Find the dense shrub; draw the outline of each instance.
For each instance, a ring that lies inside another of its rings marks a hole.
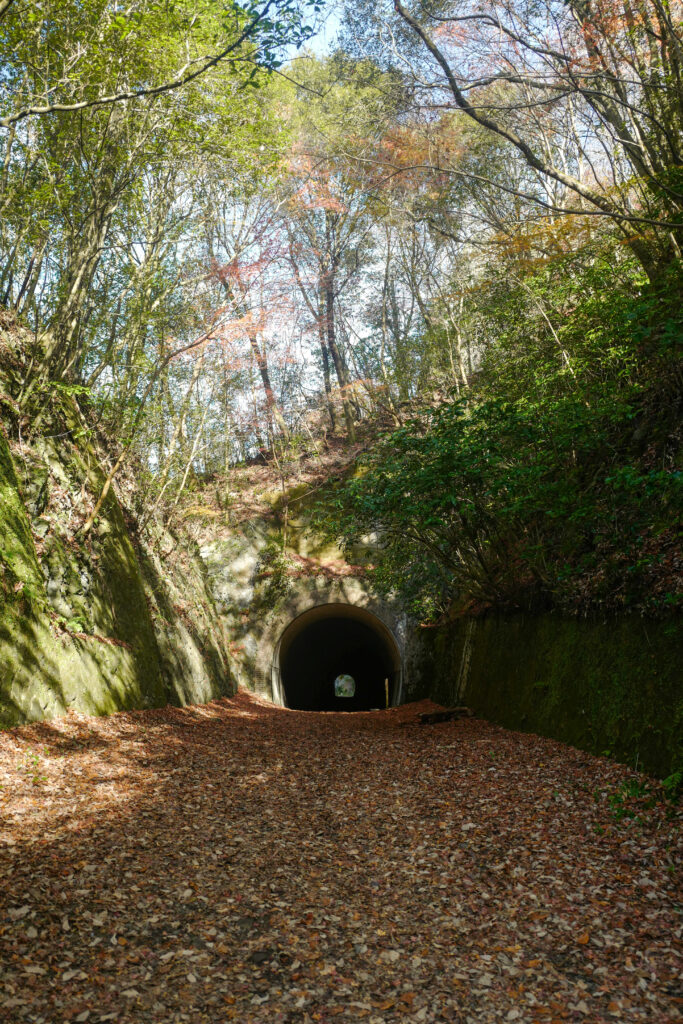
[[[600,254],[586,252],[549,263],[520,281],[494,281],[471,297],[470,310],[492,339],[483,350],[479,372],[469,390],[434,408],[424,408],[399,429],[380,438],[355,475],[326,500],[320,522],[349,545],[370,529],[380,530],[384,545],[371,573],[380,591],[398,591],[421,615],[433,618],[457,602],[476,606],[594,608],[628,608],[660,612],[680,602],[680,563],[675,535],[681,512],[679,344],[683,335],[679,267],[656,287],[642,280],[633,266],[609,250]]]

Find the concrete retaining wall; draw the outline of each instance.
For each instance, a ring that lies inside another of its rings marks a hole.
[[[629,615],[605,620],[577,619],[549,613],[540,615],[490,616],[458,620],[439,630],[423,632],[421,685],[415,694],[449,705],[463,701],[482,717],[510,728],[547,735],[597,753],[606,753],[623,762],[663,777],[683,767],[683,673],[681,663],[683,632],[680,618],[657,622]]]

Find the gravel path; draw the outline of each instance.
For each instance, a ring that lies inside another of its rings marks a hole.
[[[613,763],[535,736],[512,733],[475,719],[423,727],[414,721],[427,704],[368,714],[315,714],[281,710],[243,693],[202,707],[118,714],[106,719],[73,716],[0,734],[0,1021],[54,1024],[71,1021],[165,1024],[172,1022],[434,1022],[671,1022],[683,1019],[680,899],[680,829],[649,780]]]

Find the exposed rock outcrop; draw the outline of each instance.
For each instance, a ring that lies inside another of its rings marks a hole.
[[[21,406],[19,402],[33,339],[9,319],[0,324],[0,391],[4,428],[0,438],[0,727],[58,715],[69,709],[101,714],[119,709],[199,702],[234,692],[225,631],[205,584],[204,570],[194,545],[186,538],[173,536],[156,524],[139,534],[114,493],[109,494],[90,533],[79,532],[106,480],[93,434],[67,387],[46,385]]]

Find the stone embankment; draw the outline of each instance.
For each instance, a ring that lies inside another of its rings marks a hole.
[[[119,499],[111,491],[87,537],[80,531],[105,482],[96,435],[68,391],[50,385],[21,407],[18,401],[31,353],[32,338],[9,320],[0,325],[0,399],[4,426],[0,436],[0,728],[31,720],[55,717],[70,709],[101,714],[119,709],[204,701],[235,690],[227,652],[228,636],[205,584],[204,568],[193,545],[184,544],[155,523],[141,534]]]

